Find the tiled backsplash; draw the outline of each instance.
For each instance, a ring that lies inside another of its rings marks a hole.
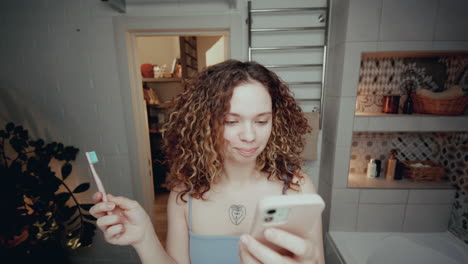
[[[382,160],[382,171],[385,171],[386,167],[386,162],[392,149],[396,149],[397,151],[396,158],[400,160],[431,160],[439,163],[436,153],[438,147],[436,139],[437,135],[434,133],[410,133],[388,132],[357,132],[353,134],[350,165],[350,173],[366,173],[367,169],[367,165],[370,159]]]
[[[441,134],[436,138],[439,146],[437,159],[446,167],[446,174],[449,179],[457,188],[461,190],[461,194],[468,197],[468,132],[464,132],[462,133],[445,133]]]
[[[359,82],[356,106],[356,112],[373,113],[380,113],[382,108],[382,100],[384,95],[397,95],[406,96],[406,92],[403,88],[405,83],[413,83],[415,88],[422,88],[436,92],[440,92],[448,89],[453,85],[460,85],[466,94],[468,94],[468,53],[459,52],[461,53],[435,53],[431,54],[411,53],[393,53],[373,55],[368,55],[364,54],[360,65]],[[400,100],[400,107],[404,101]]]
[[[449,230],[466,243],[468,245],[468,132],[462,133],[451,133],[443,134],[438,138],[438,143],[441,147],[439,152],[439,159],[446,168],[446,172],[449,179],[455,186],[457,190],[450,217],[449,226]]]
[[[455,194],[455,200],[452,206],[452,209],[449,221],[449,228],[448,226],[449,231],[459,238],[467,244],[468,244],[468,196],[464,195],[459,189]]]
[[[382,173],[386,168],[386,162],[392,149],[397,149],[396,158],[400,160],[430,160],[442,164],[446,169],[446,175],[452,184],[458,187],[464,195],[468,195],[468,132],[452,132],[448,133],[432,132],[419,133],[397,132],[353,132],[349,173],[365,174],[367,170],[367,165],[370,159],[377,159],[382,161]]]

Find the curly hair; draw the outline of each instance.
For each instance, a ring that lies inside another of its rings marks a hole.
[[[188,194],[197,199],[204,199],[204,194],[209,191],[212,185],[216,183],[223,171],[224,117],[230,110],[230,101],[234,88],[242,84],[255,81],[263,85],[268,91],[272,100],[272,131],[266,147],[257,158],[257,167],[260,171],[268,173],[268,180],[273,176],[282,181],[288,189],[293,189],[299,185],[293,182],[293,176],[302,179],[300,172],[303,161],[300,155],[304,148],[305,142],[304,135],[312,131],[303,113],[286,84],[273,72],[256,62],[242,62],[235,60],[229,60],[218,64],[213,65],[198,73],[184,83],[184,91],[174,99],[167,122],[163,125],[163,148],[170,168],[166,183],[170,190],[178,189],[178,196],[185,202],[184,195]]]

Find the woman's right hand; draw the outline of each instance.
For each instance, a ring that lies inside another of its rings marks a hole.
[[[109,194],[107,195],[108,201],[107,203],[102,201],[102,192],[97,192],[93,195],[93,199],[96,204],[90,209],[90,214],[97,218],[96,225],[103,231],[105,240],[111,244],[120,245],[128,245],[137,246],[143,242],[148,234],[155,233],[150,219],[142,207],[136,201],[128,199],[124,197],[116,197]]]

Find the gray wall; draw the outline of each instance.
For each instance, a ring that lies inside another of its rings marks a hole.
[[[128,159],[127,142],[117,71],[112,19],[117,13],[104,3],[90,0],[80,1],[42,1],[2,1],[0,28],[2,39],[0,43],[0,56],[3,60],[0,64],[0,123],[2,127],[8,120],[27,127],[32,137],[41,137],[48,141],[59,141],[79,148],[80,152],[74,164],[74,171],[71,177],[76,181],[90,181],[89,174],[84,155],[85,151],[96,151],[100,160],[98,164],[99,172],[107,189],[116,194],[133,197],[131,176]],[[112,256],[123,259],[131,259],[132,251],[118,248],[105,244],[102,240],[102,236],[98,233],[93,248],[84,251],[95,252],[96,260],[108,258],[108,252],[112,252]],[[82,199],[90,201],[90,196]]]
[[[0,64],[0,127],[9,121],[24,125],[33,137],[40,137],[48,141],[57,141],[80,148],[80,154],[74,164],[73,177],[77,183],[90,180],[88,168],[84,156],[85,151],[95,150],[100,158],[98,170],[108,191],[114,194],[135,197],[130,159],[127,129],[125,121],[124,99],[121,93],[118,60],[116,53],[113,18],[119,16],[145,17],[182,16],[190,15],[196,16],[227,14],[242,12],[242,19],[245,19],[245,1],[218,1],[214,0],[174,2],[162,1],[156,5],[141,1],[128,5],[126,14],[121,14],[111,8],[104,2],[96,0],[57,0],[41,1],[19,0],[3,0],[0,12],[0,56],[2,60]],[[131,248],[113,246],[104,242],[101,233],[98,231],[92,248],[81,250],[74,258],[76,263],[135,263],[137,258]],[[318,182],[319,161],[306,163],[306,171]],[[244,50],[246,59],[246,33],[244,28],[241,36],[235,36],[236,49]],[[255,0],[261,5],[267,3],[280,4],[284,1],[269,1]],[[302,1],[292,1],[293,5],[300,6]]]
[[[90,180],[90,175],[84,156],[85,151],[95,150],[99,156],[98,170],[108,191],[115,194],[134,197],[132,175],[130,167],[126,128],[118,72],[113,16],[123,16],[105,3],[97,0],[55,0],[45,1],[9,0],[2,2],[0,13],[0,56],[2,60],[0,64],[0,123],[2,127],[8,120],[24,126],[28,129],[32,137],[41,137],[48,141],[57,141],[80,148],[80,153],[74,164],[73,178],[77,182]],[[74,259],[78,263],[136,263],[136,255],[130,247],[119,247],[110,245],[104,242],[101,233],[98,231],[92,248],[82,250]],[[229,8],[228,1],[203,1],[195,6],[189,4],[182,8],[177,4],[165,3],[151,12],[144,6],[129,6],[127,15],[165,15],[176,14],[180,16],[189,14],[198,15],[232,12]]]
[[[468,50],[468,17],[466,13],[468,2],[463,0],[332,0],[332,30],[330,50],[330,61],[328,71],[328,86],[326,90],[325,109],[322,149],[323,156],[334,158],[321,160],[320,185],[319,190],[329,206],[324,215],[326,224],[331,231],[446,231],[454,190],[435,190],[351,189],[347,188],[348,172],[353,126],[355,121],[354,112],[357,92],[360,57],[361,52],[390,51]]]

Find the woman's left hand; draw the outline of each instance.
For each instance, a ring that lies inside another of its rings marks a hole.
[[[280,264],[318,263],[320,256],[319,251],[320,253],[319,245],[313,245],[311,238],[303,238],[292,234],[282,230],[270,228],[265,231],[265,236],[267,240],[284,249],[290,252],[292,254],[283,255],[264,245],[251,236],[246,234],[241,236],[241,241],[239,245],[239,252],[241,263],[246,264],[257,263]]]

